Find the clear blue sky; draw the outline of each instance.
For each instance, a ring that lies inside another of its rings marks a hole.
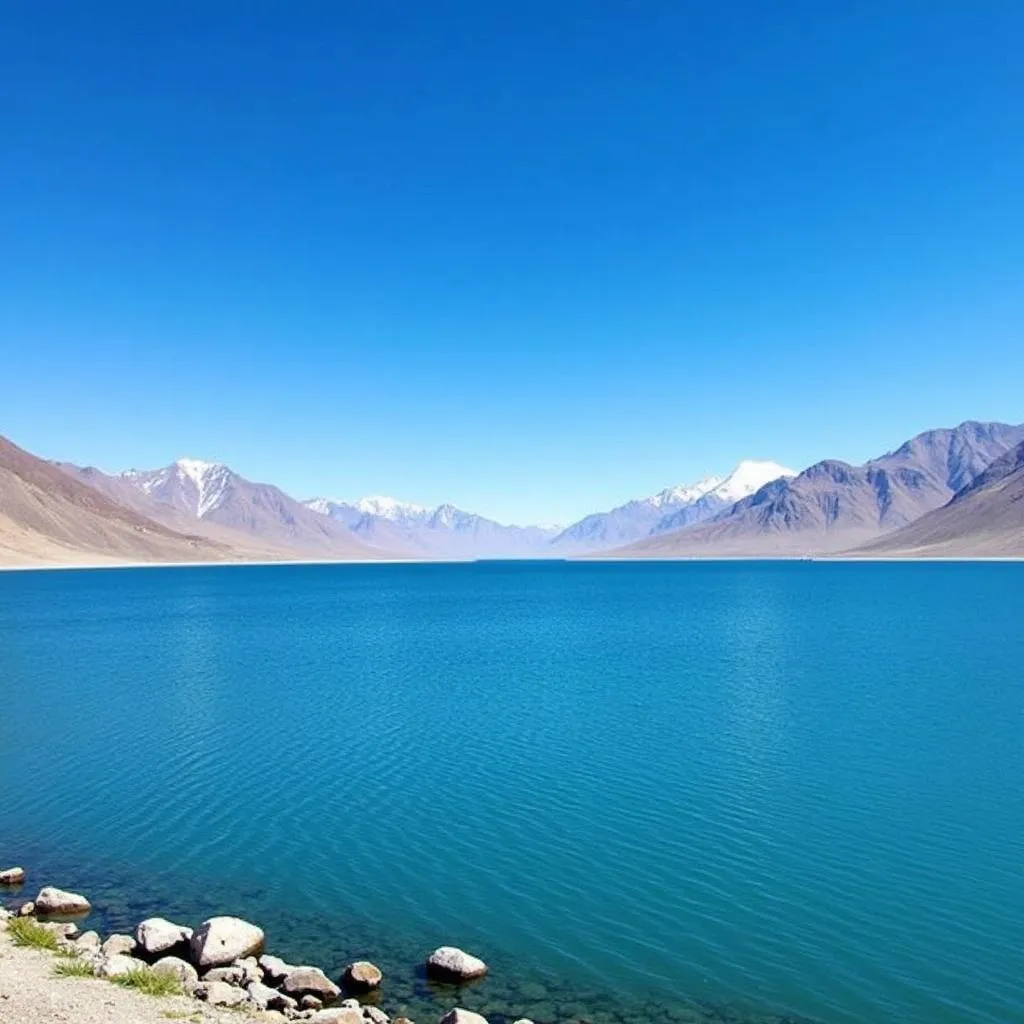
[[[160,466],[183,454],[225,461],[249,477],[274,481],[297,496],[384,493],[429,504],[446,500],[501,519],[562,521],[756,456],[801,467],[826,456],[862,461],[924,428],[973,418],[1024,419],[1024,3],[977,0],[740,2],[607,0],[241,2],[5,2],[0,5],[0,342],[3,433],[37,453],[111,468]]]

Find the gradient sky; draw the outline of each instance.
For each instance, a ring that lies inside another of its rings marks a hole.
[[[0,2],[0,340],[3,433],[38,454],[112,468],[160,466],[183,454],[220,461],[299,496],[383,493],[428,504],[446,501],[508,521],[562,521],[756,457],[802,467],[825,456],[864,461],[923,429],[973,418],[1024,419],[1024,3],[977,0],[732,2],[613,0],[238,2],[45,2]]]

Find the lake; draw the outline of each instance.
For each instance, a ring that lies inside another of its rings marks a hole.
[[[155,911],[193,924],[215,913],[236,913],[266,928],[269,951],[336,971],[351,958],[371,958],[385,970],[384,1008],[428,1024],[456,1002],[500,1021],[524,1015],[546,1024],[574,1021],[817,1021],[835,1024],[1003,1024],[1024,1019],[1024,569],[1014,564],[655,563],[546,563],[419,565],[254,566],[0,573],[0,861],[30,870],[29,895],[50,882],[91,896],[98,927],[126,929]],[[487,959],[492,975],[461,994],[426,983],[417,966],[436,945],[456,944]]]

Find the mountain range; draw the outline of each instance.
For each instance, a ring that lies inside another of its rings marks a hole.
[[[47,462],[0,438],[0,565],[175,561],[447,559],[546,557],[670,558],[847,556],[870,557],[1024,556],[1024,425],[966,422],[955,428],[929,430],[859,467],[828,458],[797,473],[775,462],[741,461],[731,473],[665,489],[588,516],[566,527],[506,525],[446,503],[432,508],[381,497],[344,501],[319,498],[299,502],[272,484],[251,482],[223,464],[186,458],[157,469],[105,473],[93,467]]]

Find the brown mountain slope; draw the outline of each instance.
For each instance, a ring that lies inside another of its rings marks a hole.
[[[200,537],[237,550],[251,560],[285,560],[298,558],[302,553],[283,545],[262,541],[258,538],[240,535],[237,531],[196,518],[185,511],[154,499],[121,477],[105,473],[94,467],[79,467],[73,463],[54,463],[63,472],[105,495],[119,505],[126,507],[177,532]]]
[[[223,530],[242,541],[288,549],[293,557],[332,560],[379,559],[397,556],[361,542],[345,524],[313,511],[272,485],[250,481],[224,465],[184,459],[153,471],[133,471],[111,479],[104,486],[131,486],[148,500],[162,505],[179,516]]]
[[[642,558],[702,557],[791,557],[842,551],[862,545],[914,521],[942,505],[977,474],[1024,439],[1024,426],[967,422],[955,428],[928,431],[908,441],[898,449],[858,467],[831,459],[813,465],[794,478],[775,481],[705,524],[653,537],[611,553],[613,557]]]
[[[197,561],[220,560],[233,555],[230,548],[207,539],[178,532],[117,503],[0,436],[0,564],[15,565],[142,561]]]
[[[1001,557],[1024,558],[1024,442],[995,462],[944,506],[879,540],[847,553],[855,557]]]

